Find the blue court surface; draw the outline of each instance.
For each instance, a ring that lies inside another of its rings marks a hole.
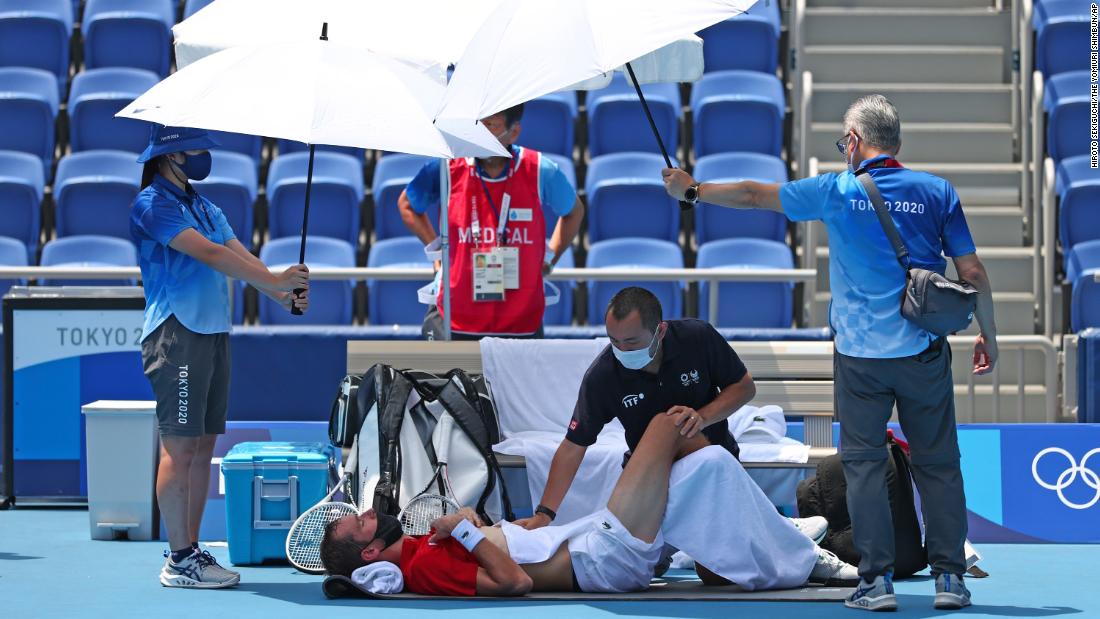
[[[23,618],[52,617],[146,617],[176,612],[194,616],[285,618],[289,617],[378,617],[381,611],[387,619],[407,619],[435,611],[449,611],[448,617],[547,619],[602,617],[815,617],[864,617],[864,612],[845,609],[839,603],[699,602],[570,602],[472,600],[405,602],[324,599],[317,576],[305,575],[288,566],[241,567],[242,584],[235,589],[215,591],[164,589],[157,580],[164,542],[90,541],[87,511],[73,509],[61,510],[18,509],[0,512],[0,617]],[[990,578],[968,580],[976,605],[957,614],[978,617],[1100,617],[1100,590],[1094,577],[1100,560],[1100,545],[998,545],[978,545]],[[931,608],[933,582],[925,576],[896,584],[902,618],[948,615]],[[228,566],[227,548],[214,546],[211,551]]]

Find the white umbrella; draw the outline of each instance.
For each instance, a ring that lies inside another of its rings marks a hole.
[[[310,144],[300,259],[304,263],[315,144],[323,144],[404,152],[442,158],[469,156],[511,156],[482,124],[471,119],[432,119],[446,88],[413,65],[360,48],[340,45],[326,40],[327,23],[320,40],[231,48],[203,58],[163,80],[119,112],[118,116],[163,124],[282,138]]]
[[[482,118],[546,94],[610,72],[623,65],[637,88],[639,81],[633,71],[632,62],[709,26],[742,13],[758,0],[539,0],[510,0],[501,4],[484,22],[459,60],[439,114],[439,118]],[[671,168],[671,161],[650,117],[650,125]],[[638,87],[638,93],[648,118],[650,112]]]

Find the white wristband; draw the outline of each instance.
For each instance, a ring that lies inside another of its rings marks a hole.
[[[464,519],[451,531],[451,537],[455,538],[459,543],[469,551],[473,552],[474,548],[485,538],[484,534],[468,520]]]

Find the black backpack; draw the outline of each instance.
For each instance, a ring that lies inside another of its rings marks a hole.
[[[829,531],[820,546],[835,553],[841,560],[857,566],[861,558],[854,545],[851,522],[846,501],[846,481],[840,455],[836,454],[818,463],[816,476],[799,482],[796,492],[798,510],[801,517],[822,516],[829,521]],[[888,445],[891,457],[887,461],[887,486],[893,519],[895,538],[895,556],[894,573],[896,578],[909,577],[927,567],[927,554],[924,546],[914,498],[910,460],[900,445],[890,439]]]

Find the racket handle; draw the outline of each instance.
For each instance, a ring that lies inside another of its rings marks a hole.
[[[449,450],[451,439],[451,432],[454,421],[452,417],[448,414],[444,414],[440,419],[439,425],[440,427],[440,443],[437,454],[437,462],[441,465],[446,465],[449,457]]]
[[[300,294],[304,292],[304,289],[295,289],[292,294],[291,305],[290,311],[292,315],[298,316],[303,315],[303,312],[294,304],[294,300],[298,298]]]

